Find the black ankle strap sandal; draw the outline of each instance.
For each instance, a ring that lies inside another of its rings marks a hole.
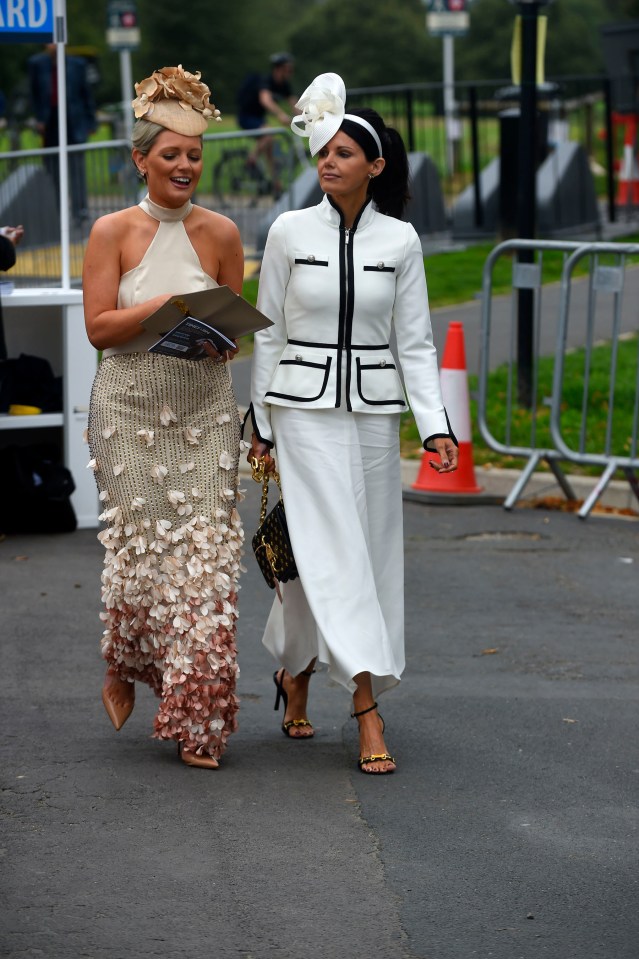
[[[283,682],[286,671],[287,670],[283,669],[274,671],[273,678],[277,690],[274,709],[278,711],[281,699],[283,701],[285,714],[288,706],[288,695],[284,687]],[[313,738],[314,731],[307,735],[301,736],[292,736],[290,732],[291,728],[309,727],[313,731],[312,723],[306,719],[296,719],[282,723],[281,727],[284,734],[288,737],[294,739],[308,739]],[[315,672],[314,668],[312,671],[305,671],[301,674],[308,676]]]
[[[363,769],[365,765],[375,762],[387,761],[395,764],[395,760],[393,756],[387,752],[383,754],[375,754],[358,758],[358,766],[360,771],[366,774],[377,775],[392,774],[396,769],[383,769],[379,770]],[[362,710],[350,714],[352,718],[357,718],[370,712],[377,709],[377,701],[373,705]],[[381,714],[379,717],[382,723],[382,734],[385,729],[385,724]]]

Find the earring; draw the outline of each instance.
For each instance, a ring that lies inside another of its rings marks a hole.
[[[369,180],[372,180],[374,178],[374,174],[370,173],[367,175]]]

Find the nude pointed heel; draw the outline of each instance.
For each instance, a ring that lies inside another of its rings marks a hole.
[[[102,701],[105,709],[116,731],[120,730],[133,711],[135,703],[135,684],[131,684],[131,696],[130,701],[122,705],[110,697],[108,688],[103,685],[102,692]]]
[[[177,748],[179,757],[183,763],[189,766],[201,768],[215,769],[219,768],[219,762],[211,756],[204,754],[200,755],[192,751],[183,749],[183,743],[178,741]]]

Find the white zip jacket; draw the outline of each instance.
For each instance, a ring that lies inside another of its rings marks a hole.
[[[312,409],[338,407],[345,402],[349,411],[387,414],[412,409],[424,447],[435,437],[453,435],[442,401],[436,353],[433,341],[421,244],[412,224],[378,213],[369,201],[363,207],[350,230],[345,229],[341,212],[326,195],[317,207],[280,214],[269,231],[261,268],[257,308],[272,320],[274,325],[255,334],[250,407],[254,430],[261,442],[274,445],[269,406],[277,405]],[[408,401],[389,344],[393,325]]]

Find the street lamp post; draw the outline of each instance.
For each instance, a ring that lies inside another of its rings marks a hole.
[[[518,139],[517,220],[517,235],[523,239],[534,239],[536,231],[536,181],[538,149],[537,72],[537,45],[539,9],[552,0],[509,0],[518,7],[521,17],[521,66],[520,111]],[[518,398],[521,405],[527,408],[531,407],[533,394],[534,298],[532,289],[518,289],[517,353],[518,367]],[[533,262],[533,251],[524,250],[519,253],[519,262]]]

